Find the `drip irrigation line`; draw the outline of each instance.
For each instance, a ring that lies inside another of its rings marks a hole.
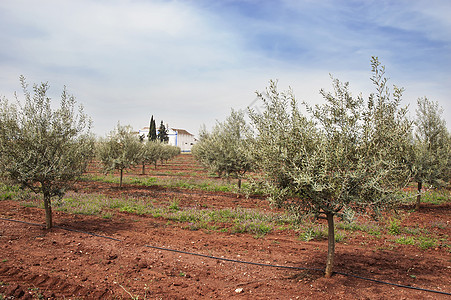
[[[28,222],[19,220],[4,218],[0,217],[0,220],[13,222],[26,224],[31,225],[43,227],[45,227],[45,225],[41,224]]]
[[[404,285],[395,283],[387,282],[380,280],[368,278],[357,275],[340,272],[333,272],[336,274],[352,277],[364,280],[373,282],[378,283],[394,286],[404,288],[422,291],[434,293],[437,293],[451,296],[451,293],[449,293],[441,291],[434,290],[421,288],[413,286],[408,285]]]
[[[225,261],[252,265],[262,266],[267,267],[271,267],[289,269],[307,270],[314,271],[318,271],[324,274],[324,270],[320,269],[301,267],[300,267],[277,265],[262,263],[253,262],[245,261],[238,260],[214,256],[197,253],[190,252],[186,251],[172,249],[161,247],[147,245],[143,245],[146,247],[161,250],[167,251],[184,254],[203,257],[213,259]]]
[[[167,248],[148,245],[144,245],[144,247],[160,250],[202,257],[218,260],[231,262],[258,266],[279,268],[286,269],[317,271],[323,273],[325,271],[321,269],[312,268],[289,266],[277,265],[245,261],[238,260],[220,257],[185,251]],[[451,293],[435,290],[421,288],[413,286],[394,283],[384,281],[341,272],[332,272],[335,274],[346,276],[377,283],[394,286],[402,288],[410,289],[427,292],[441,294],[451,296]],[[112,240],[120,242],[124,242],[124,240],[119,239],[107,236],[97,234],[80,230],[68,228],[60,226],[53,226],[53,227],[64,230],[87,234],[93,236]],[[41,224],[18,220],[5,218],[0,217],[0,220],[13,222],[37,226],[44,227],[46,225]]]

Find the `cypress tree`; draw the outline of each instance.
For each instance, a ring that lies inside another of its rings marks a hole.
[[[154,121],[153,114],[150,121],[150,122],[148,138],[149,141],[155,141],[157,139],[156,128],[155,119]]]
[[[158,131],[158,138],[160,141],[161,142],[167,143],[169,139],[168,132],[162,120]]]

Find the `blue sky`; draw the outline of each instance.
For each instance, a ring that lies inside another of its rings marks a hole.
[[[129,124],[138,129],[148,125],[152,114],[158,123],[162,120],[171,127],[182,128],[196,134],[203,123],[209,128],[229,114],[230,108],[244,109],[255,100],[255,91],[263,91],[271,79],[278,80],[280,89],[284,90],[291,86],[297,98],[313,104],[323,102],[319,92],[321,88],[332,90],[329,73],[342,81],[349,81],[354,95],[362,94],[366,97],[372,92],[370,60],[371,56],[378,56],[392,84],[406,88],[403,99],[414,117],[417,98],[425,96],[441,104],[449,129],[451,121],[451,1],[445,0],[348,1],[340,0],[274,0],[270,1],[242,0],[201,0],[167,1],[123,0],[39,0],[1,0],[0,5],[0,94],[11,100],[15,91],[20,94],[19,75],[24,75],[29,83],[50,82],[50,95],[57,102],[64,84],[94,121],[93,132],[102,137],[120,121],[123,125]]]

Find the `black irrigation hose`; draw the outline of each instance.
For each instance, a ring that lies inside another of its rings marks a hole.
[[[290,269],[306,270],[317,271],[324,273],[324,270],[320,269],[311,268],[299,267],[288,266],[276,265],[261,263],[242,261],[233,259],[217,257],[203,254],[195,253],[179,250],[165,248],[161,247],[147,245],[143,245],[146,247],[161,250],[179,253],[202,257],[219,260],[238,263],[253,265],[268,267],[272,267]]]
[[[288,269],[305,270],[316,271],[324,273],[324,270],[320,269],[277,265],[244,261],[226,258],[217,257],[209,255],[202,254],[185,251],[166,248],[148,245],[144,245],[144,247],[160,250],[184,254],[202,257],[219,260],[237,263],[269,267]],[[355,278],[372,282],[394,286],[409,289],[440,294],[451,296],[451,293],[440,291],[399,284],[373,279],[351,274],[340,272],[333,272],[336,274]],[[65,230],[82,233],[97,237],[108,239],[116,241],[123,242],[123,240],[115,238],[75,229],[67,228],[59,226],[55,226],[53,227]],[[21,223],[31,225],[44,227],[43,224],[34,223],[12,219],[2,218],[0,216],[0,220]]]

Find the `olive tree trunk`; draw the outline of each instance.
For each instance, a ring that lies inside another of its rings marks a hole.
[[[52,219],[51,197],[49,192],[44,192],[44,203],[45,213],[46,225],[46,229],[48,229],[52,228],[53,224]]]
[[[122,188],[123,176],[123,170],[121,167],[120,172],[120,186],[118,187]]]
[[[326,213],[327,220],[328,226],[328,250],[326,266],[325,275],[326,278],[330,278],[332,276],[333,272],[334,263],[335,245],[335,241],[334,220],[334,214],[332,213]]]
[[[420,180],[418,183],[418,192],[417,197],[415,210],[417,210],[417,212],[420,208],[421,197],[422,183]]]

